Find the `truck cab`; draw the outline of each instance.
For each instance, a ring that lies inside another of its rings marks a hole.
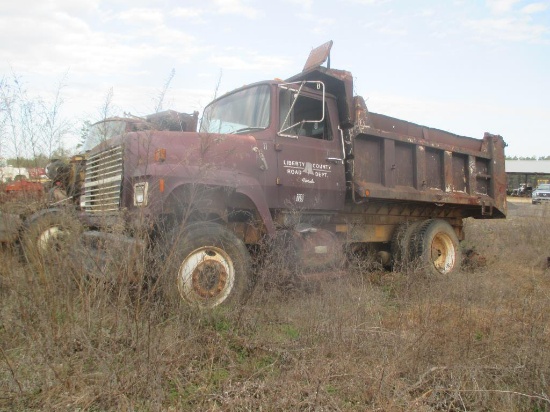
[[[339,127],[336,97],[326,93],[324,83],[317,81],[287,82],[274,81],[254,84],[221,97],[206,107],[200,129],[200,133],[211,133],[235,135],[245,134],[254,136],[258,144],[258,154],[261,159],[263,170],[259,177],[265,189],[266,198],[270,209],[285,208],[337,211],[344,207],[346,187],[344,168],[344,156],[342,134]]]

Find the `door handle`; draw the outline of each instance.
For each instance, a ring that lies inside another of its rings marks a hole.
[[[330,157],[326,158],[327,161],[332,163],[339,164],[344,164],[344,159],[333,157]]]

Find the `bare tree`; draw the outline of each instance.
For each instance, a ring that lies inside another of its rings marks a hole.
[[[17,159],[18,164],[22,154],[22,148],[20,130],[20,117],[19,115],[21,102],[25,100],[25,93],[20,84],[20,79],[12,72],[11,76],[2,78],[0,82],[0,112],[1,116],[0,121],[0,155]],[[20,165],[16,164],[17,168]]]
[[[69,130],[71,126],[69,122],[62,117],[61,111],[63,104],[62,91],[64,87],[67,74],[65,73],[55,90],[53,100],[45,100],[40,97],[30,96],[20,77],[14,73],[0,80],[0,155],[14,159],[18,168],[23,158],[44,159],[50,158],[54,152],[61,152],[63,144],[62,138]]]
[[[109,126],[108,122],[104,122],[109,118],[114,117],[114,110],[113,103],[114,91],[112,86],[106,93],[102,104],[99,108],[99,122],[102,122],[93,127],[88,122],[88,128],[85,133],[86,133],[86,138],[87,140],[89,132],[94,134],[90,138],[94,141],[88,144],[94,146],[106,140],[110,136],[109,130]]]
[[[51,157],[54,152],[62,150],[62,137],[70,130],[71,126],[69,121],[61,117],[61,109],[64,103],[62,95],[62,91],[66,86],[66,80],[69,72],[66,72],[59,81],[55,90],[53,100],[49,102],[40,101],[42,120],[41,131],[41,135],[42,152]]]
[[[154,108],[155,113],[157,113],[163,110],[163,108],[164,100],[169,89],[172,81],[175,75],[175,70],[176,69],[172,68],[162,88],[158,93],[157,97],[155,100],[155,110]]]
[[[217,81],[214,92],[213,99],[213,100],[216,99],[218,94],[221,83],[223,72],[221,68],[219,74]]]
[[[113,116],[113,104],[114,90],[112,86],[107,92],[104,98],[102,106],[100,106],[99,112],[101,120],[104,120],[108,118]]]

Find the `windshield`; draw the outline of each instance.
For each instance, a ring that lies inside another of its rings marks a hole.
[[[270,88],[268,84],[259,86],[248,88],[226,96],[206,107],[201,123],[200,132],[213,133],[236,133],[264,129],[269,126],[270,108]]]
[[[89,151],[100,143],[105,141],[115,136],[122,135],[126,130],[126,122],[122,120],[106,120],[108,121],[99,122],[91,126],[89,130],[85,141],[83,145],[83,151]]]
[[[540,184],[537,188],[537,190],[550,190],[550,184]]]

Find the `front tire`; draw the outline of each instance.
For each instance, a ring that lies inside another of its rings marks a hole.
[[[44,263],[65,257],[71,247],[79,236],[82,231],[82,225],[74,216],[67,212],[55,210],[39,214],[30,218],[25,224],[21,238],[21,242],[25,256],[31,262],[38,264]]]
[[[227,305],[243,301],[250,287],[250,256],[245,244],[230,231],[223,226],[215,223],[195,223],[185,228],[181,236],[174,243],[171,253],[176,264],[172,266],[176,271],[177,286],[181,297],[188,303],[204,308],[212,308],[222,304]]]
[[[447,221],[436,219],[431,219],[424,222],[418,226],[411,239],[412,256],[434,275],[451,274],[459,269],[462,261],[462,255],[458,238],[452,226]]]

